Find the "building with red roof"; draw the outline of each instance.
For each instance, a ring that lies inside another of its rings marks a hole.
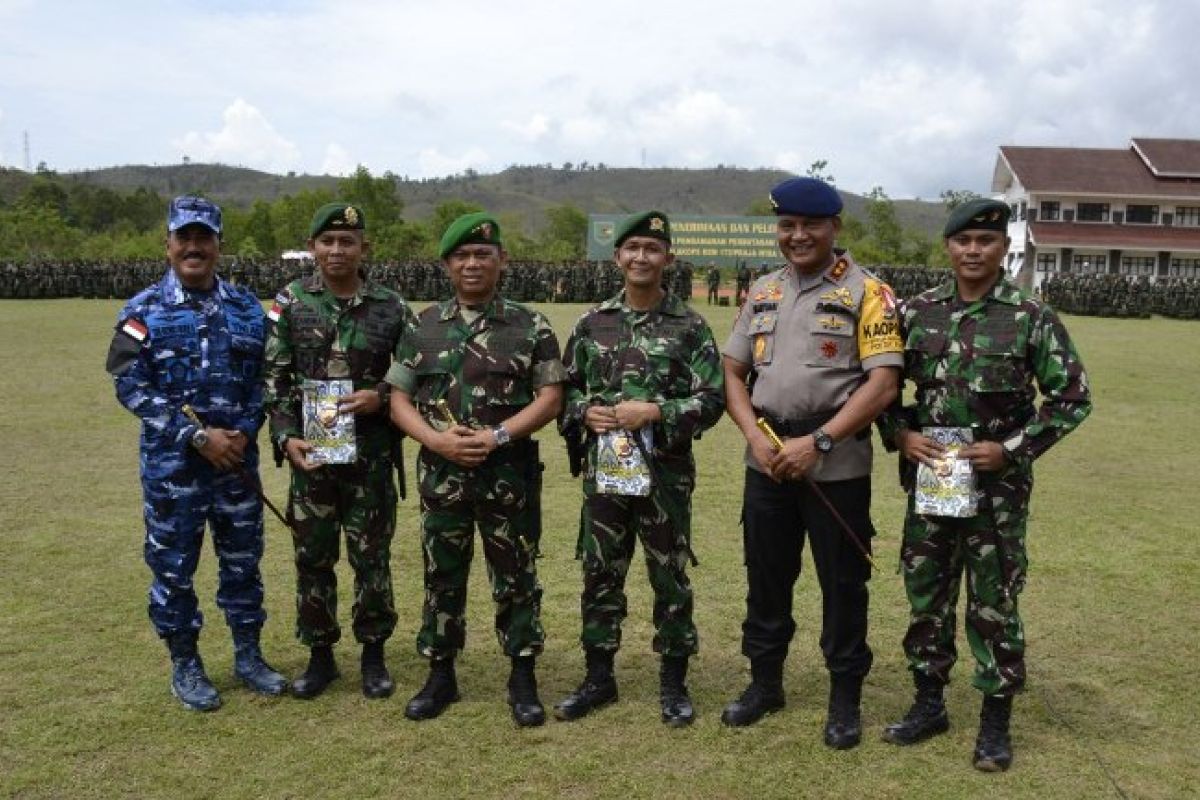
[[[1024,284],[1038,286],[1046,276],[1056,273],[1143,275],[1151,279],[1171,276],[1200,277],[1200,140],[1134,138],[1126,149],[1003,146],[999,149],[991,189],[1014,209],[1008,233],[1012,240],[1006,268]]]

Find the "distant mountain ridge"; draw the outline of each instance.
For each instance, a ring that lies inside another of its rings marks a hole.
[[[568,203],[587,213],[617,213],[656,208],[668,213],[706,215],[745,214],[753,203],[765,199],[770,187],[792,174],[777,169],[747,169],[723,166],[701,169],[584,166],[514,166],[493,174],[468,173],[451,177],[420,180],[397,178],[405,219],[426,219],[439,203],[455,199],[476,203],[495,213],[517,213],[530,231],[541,228],[546,207]],[[279,175],[242,167],[214,164],[182,164],[165,166],[131,165],[64,173],[60,177],[129,193],[142,186],[166,196],[195,191],[244,208],[259,199],[270,202],[282,196],[319,188],[336,193],[339,177],[296,174]],[[940,201],[894,200],[901,225],[938,235],[947,211]],[[0,198],[7,201],[18,194],[32,176],[19,170],[0,170]],[[848,213],[863,220],[866,202],[862,196],[841,190]]]

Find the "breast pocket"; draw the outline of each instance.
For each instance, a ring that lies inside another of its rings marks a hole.
[[[153,353],[154,370],[159,387],[167,390],[191,388],[195,387],[199,381],[200,366],[199,349],[197,343],[180,340],[157,343]]]
[[[808,352],[806,362],[808,366],[841,369],[848,369],[857,359],[855,329],[856,319],[849,315],[824,311],[814,317],[809,326]]]
[[[998,394],[1024,392],[1026,377],[1020,354],[1007,349],[985,351],[977,351],[972,363],[972,374],[968,381],[969,388],[976,393]]]
[[[941,332],[912,331],[905,342],[905,365],[910,377],[917,378],[934,378],[938,373],[947,347],[948,337]]]
[[[485,388],[487,404],[494,406],[523,406],[532,401],[529,377],[532,365],[532,343],[524,337],[503,337],[495,336],[489,342]]]

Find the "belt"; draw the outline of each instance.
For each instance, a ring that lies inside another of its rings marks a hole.
[[[835,417],[840,409],[836,409],[816,414],[798,418],[788,419],[777,417],[769,413],[756,409],[756,415],[765,418],[777,434],[784,438],[796,438],[811,434]],[[870,438],[871,427],[868,425],[854,435],[855,440],[862,440]]]

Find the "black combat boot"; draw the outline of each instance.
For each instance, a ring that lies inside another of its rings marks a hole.
[[[384,658],[384,641],[364,643],[362,650],[361,665],[362,691],[365,697],[375,699],[390,697],[394,691],[394,683],[386,666]]]
[[[260,628],[251,626],[233,628],[232,634],[235,650],[235,674],[243,684],[253,692],[268,696],[279,696],[287,690],[288,684],[286,678],[269,665],[262,656],[260,645]]]
[[[1009,728],[1013,697],[1009,696],[984,696],[980,717],[980,727],[975,747],[973,764],[976,769],[987,772],[998,772],[1007,770],[1012,763],[1013,757]]]
[[[456,679],[455,667],[453,658],[430,661],[430,671],[426,682],[421,690],[411,698],[405,709],[404,715],[409,719],[416,721],[437,718],[448,705],[460,699]]]
[[[311,699],[320,695],[333,681],[339,677],[339,672],[333,656],[332,646],[325,645],[312,647],[308,664],[304,672],[292,682],[292,694],[296,697],[303,699]]]
[[[662,721],[670,727],[683,727],[691,724],[694,720],[694,709],[685,682],[688,666],[688,656],[662,656],[660,670],[660,698]]]
[[[521,727],[531,727],[543,725],[546,719],[544,707],[538,695],[535,667],[535,659],[532,655],[511,658],[512,666],[507,686],[508,690],[508,701],[514,721]]]
[[[615,651],[590,648],[585,651],[587,672],[583,681],[573,693],[555,705],[554,712],[557,719],[564,721],[572,721],[580,718],[591,712],[617,700],[618,694],[613,668]]]
[[[171,692],[188,710],[209,711],[218,709],[222,704],[218,693],[206,674],[197,647],[197,632],[188,631],[171,635],[166,639],[172,662]]]
[[[883,740],[898,745],[912,745],[939,734],[946,732],[949,728],[948,714],[943,699],[943,682],[937,678],[920,672],[913,672],[916,691],[914,702],[903,719],[886,727],[883,733]]]
[[[835,749],[850,749],[858,745],[861,740],[861,717],[860,710],[863,676],[849,675],[831,675],[828,711],[824,732],[825,745]]]
[[[783,661],[779,659],[757,659],[751,661],[751,681],[740,697],[727,705],[721,714],[721,720],[726,726],[739,727],[748,726],[757,722],[765,716],[783,708],[786,702],[782,684]]]

